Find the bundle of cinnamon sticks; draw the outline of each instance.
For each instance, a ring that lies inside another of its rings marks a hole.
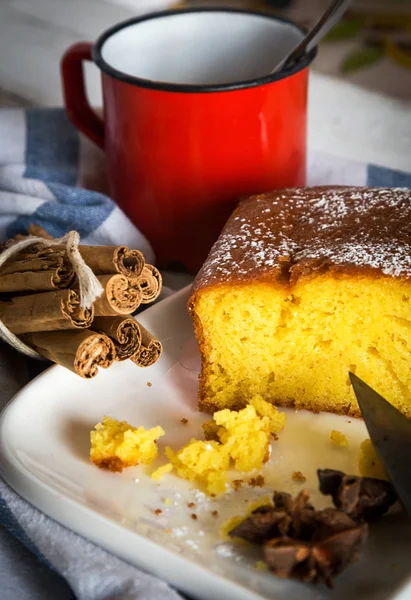
[[[98,367],[108,368],[115,361],[130,360],[139,367],[149,367],[157,361],[162,351],[162,344],[132,316],[140,305],[153,303],[161,293],[162,281],[160,273],[153,265],[146,264],[142,252],[123,246],[79,246],[80,254],[101,283],[104,292],[89,309],[80,307],[78,283],[64,246],[45,247],[40,244],[21,251],[0,268],[0,319],[9,330],[44,357],[67,368],[85,378],[93,378],[98,372]],[[48,233],[36,227],[31,227],[27,233],[50,239]]]

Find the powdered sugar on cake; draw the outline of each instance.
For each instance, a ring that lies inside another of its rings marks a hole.
[[[199,286],[236,280],[247,280],[252,278],[279,279],[286,271],[291,278],[320,268],[374,270],[380,274],[392,276],[411,277],[411,190],[399,188],[318,187],[289,189],[253,197],[242,202],[230,219],[212,250],[197,279]]]

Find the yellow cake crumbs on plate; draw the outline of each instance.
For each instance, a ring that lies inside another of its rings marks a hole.
[[[168,498],[165,498],[164,503],[167,507],[168,506],[172,505],[172,499],[167,497]]]
[[[166,453],[177,474],[184,479],[191,481],[204,488],[209,495],[216,495],[226,492],[228,488],[228,473],[230,469],[243,472],[259,471],[269,457],[271,434],[280,432],[284,428],[286,418],[285,414],[278,412],[276,407],[265,401],[259,396],[255,396],[245,408],[239,411],[233,411],[225,409],[215,413],[212,420],[204,428],[206,440],[191,439],[188,444],[176,452],[170,448],[166,448]]]
[[[173,468],[173,465],[169,463],[165,464],[165,465],[161,466],[155,471],[151,474],[151,478],[156,481],[157,481],[161,480],[164,475],[171,472]]]
[[[360,446],[360,453],[358,463],[360,475],[364,477],[371,477],[379,479],[388,479],[384,468],[370,439],[365,439]]]
[[[297,482],[301,482],[302,483],[306,481],[306,478],[301,471],[296,471],[292,473],[292,480]]]
[[[125,421],[119,421],[106,415],[101,423],[96,424],[94,430],[90,432],[91,447],[90,454],[91,461],[100,468],[107,469],[114,472],[120,472],[127,467],[135,466],[141,463],[145,464],[149,464],[156,458],[158,453],[156,444],[156,440],[165,434],[164,430],[159,426],[147,430],[142,427],[135,428]]]
[[[348,440],[346,436],[342,433],[336,430],[332,430],[330,434],[330,439],[332,443],[340,447],[348,447]]]
[[[281,432],[284,428],[286,420],[286,416],[285,413],[279,412],[277,408],[272,404],[266,401],[260,395],[256,395],[251,399],[250,403],[255,409],[257,413],[260,417],[265,417],[269,419],[270,434],[276,434]]]

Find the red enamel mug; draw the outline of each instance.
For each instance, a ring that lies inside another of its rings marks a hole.
[[[240,197],[279,188],[305,185],[308,69],[315,50],[287,71],[272,75],[271,70],[287,52],[298,44],[305,32],[296,25],[275,16],[228,8],[199,8],[153,13],[118,24],[105,32],[95,44],[79,43],[68,49],[62,60],[62,75],[65,103],[68,116],[78,129],[106,151],[108,173],[112,197],[151,242],[160,267],[182,267],[191,272],[198,270],[229,215]],[[101,71],[102,78],[104,119],[97,115],[87,102],[82,61],[94,61]]]

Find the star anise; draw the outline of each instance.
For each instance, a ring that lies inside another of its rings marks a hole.
[[[315,512],[313,507],[309,503],[309,491],[303,490],[294,500],[290,494],[282,492],[274,492],[274,506],[270,505],[258,507],[253,513],[230,532],[230,536],[240,538],[252,543],[261,544],[268,539],[280,536],[300,537],[303,539],[309,539],[309,533],[304,535],[304,531],[307,527],[311,530],[311,515]]]
[[[233,529],[229,534],[232,537],[242,539],[255,544],[263,544],[266,540],[280,536],[286,536],[292,519],[288,514],[283,511],[275,511],[271,510],[263,511],[259,509]]]
[[[274,574],[281,577],[298,579],[304,582],[317,583],[323,582],[331,587],[333,577],[339,574],[352,562],[356,560],[365,543],[368,533],[367,521],[381,516],[396,500],[396,495],[391,485],[385,481],[346,475],[339,471],[327,469],[318,471],[321,493],[331,496],[336,507],[317,511],[310,503],[309,491],[303,489],[294,500],[290,494],[283,492],[274,492],[274,505],[261,506],[245,519],[230,532],[230,536],[263,546],[265,561]]]
[[[367,524],[360,525],[350,516],[334,507],[318,511],[309,503],[310,496],[308,490],[302,490],[294,500],[290,494],[282,492],[274,492],[274,505],[261,506],[230,532],[230,536],[263,546],[265,561],[274,574],[281,577],[298,579],[304,582],[318,583],[323,582],[331,586],[332,578],[337,575],[356,559],[366,540],[368,529]]]
[[[340,573],[352,562],[356,560],[366,541],[368,531],[367,524],[362,525],[341,531],[316,542],[305,542],[285,537],[270,540],[264,546],[264,559],[274,575],[284,578],[291,578],[310,583],[319,583],[323,582],[332,588],[332,579]]]

